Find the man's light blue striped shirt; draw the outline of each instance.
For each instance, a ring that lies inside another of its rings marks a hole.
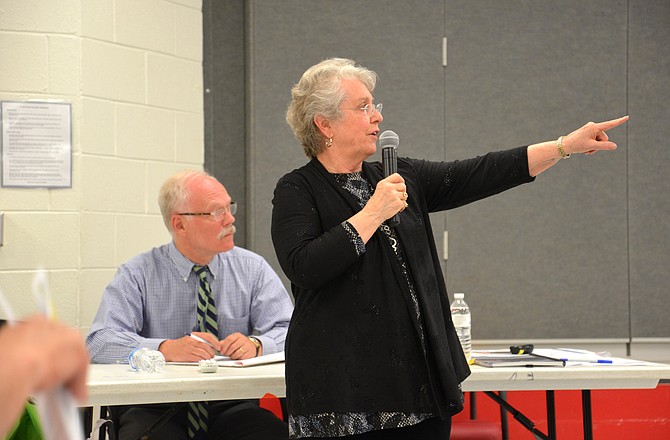
[[[181,254],[172,242],[134,257],[119,268],[114,278],[104,291],[101,303],[86,342],[93,363],[112,363],[127,360],[132,349],[144,347],[155,349],[166,339],[178,339],[196,330],[198,277],[192,272],[193,263]],[[214,297],[218,315],[219,340],[235,332],[257,336],[262,342],[264,355],[283,350],[288,326],[293,308],[290,298],[278,276],[261,256],[242,248],[235,247],[229,251],[216,255],[209,264],[208,280]]]

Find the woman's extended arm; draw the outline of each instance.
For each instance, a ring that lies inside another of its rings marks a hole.
[[[568,157],[570,154],[579,153],[592,154],[601,150],[614,150],[618,146],[613,142],[609,141],[606,131],[622,124],[629,119],[628,115],[620,118],[598,123],[590,122],[569,134],[561,137],[555,141],[548,141],[531,145],[528,148],[528,162],[529,172],[531,176],[535,177],[555,164],[564,157]]]

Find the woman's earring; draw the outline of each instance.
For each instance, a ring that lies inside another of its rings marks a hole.
[[[326,141],[326,147],[331,147],[333,143],[333,141],[332,137],[330,138]]]

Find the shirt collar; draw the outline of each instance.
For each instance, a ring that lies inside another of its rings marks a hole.
[[[169,243],[168,249],[168,253],[175,265],[181,279],[186,282],[191,274],[194,263],[184,256],[176,247],[173,241]],[[217,278],[217,274],[222,273],[223,267],[223,260],[224,258],[223,253],[215,256],[208,264],[209,270],[215,280]]]

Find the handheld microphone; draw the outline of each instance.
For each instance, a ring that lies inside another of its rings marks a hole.
[[[382,132],[379,138],[379,145],[382,150],[382,164],[385,177],[397,172],[397,151],[396,149],[399,144],[399,138],[397,134],[390,130]],[[397,213],[387,221],[388,226],[395,227],[399,225],[400,221],[399,214]]]

